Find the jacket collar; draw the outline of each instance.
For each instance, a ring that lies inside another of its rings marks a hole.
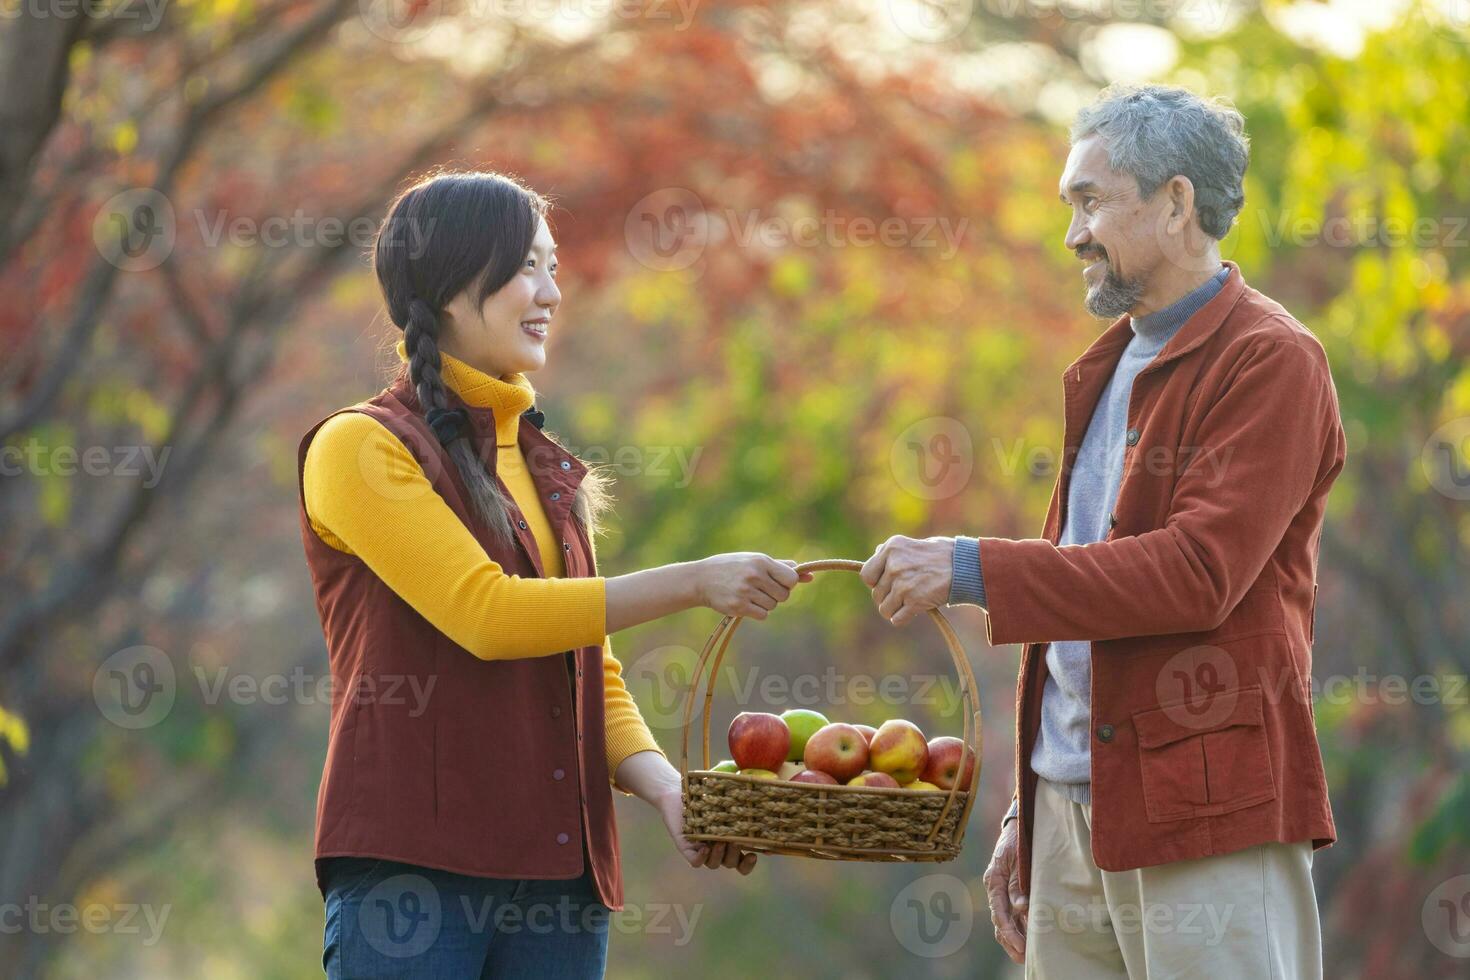
[[[1244,292],[1245,284],[1237,264],[1225,259],[1221,263],[1231,271],[1218,292],[1186,321],[1142,373],[1154,370],[1197,348],[1206,341],[1221,324]],[[1079,381],[1084,370],[1101,361],[1114,364],[1123,349],[1133,337],[1131,316],[1125,314],[1108,327],[1064,372],[1064,380]]]

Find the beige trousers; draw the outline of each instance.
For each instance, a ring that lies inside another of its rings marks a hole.
[[[1091,806],[1072,802],[1041,778],[1037,789],[1031,887],[1026,928],[1025,977],[1040,980],[1073,980],[1205,978],[1227,980],[1321,980],[1322,952],[1319,919],[1311,874],[1312,842],[1260,844],[1231,853],[1120,872],[1101,871],[1093,862],[1090,845]]]

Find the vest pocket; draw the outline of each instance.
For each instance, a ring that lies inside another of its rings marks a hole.
[[[1262,690],[1258,685],[1216,692],[1207,700],[1184,700],[1134,713],[1146,814],[1151,823],[1224,814],[1273,799],[1277,794],[1263,714]]]

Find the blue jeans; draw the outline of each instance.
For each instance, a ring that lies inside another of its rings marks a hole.
[[[599,900],[589,870],[577,879],[505,879],[474,877],[385,860],[351,857],[330,859],[327,866],[323,965],[329,980],[367,980],[371,978],[497,978],[568,978],[600,978],[604,975],[610,911]]]

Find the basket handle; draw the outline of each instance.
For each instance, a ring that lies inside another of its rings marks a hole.
[[[963,714],[964,736],[967,752],[960,764],[960,774],[964,773],[968,756],[973,753],[975,768],[970,790],[966,792],[959,824],[965,826],[978,792],[981,752],[983,741],[976,681],[961,644],[949,621],[938,608],[928,610],[945,641],[959,678],[961,698],[967,709]],[[687,787],[689,729],[692,721],[695,699],[708,662],[710,668],[705,690],[702,723],[702,768],[707,770],[710,764],[709,747],[710,710],[719,666],[731,639],[744,617],[726,615],[718,624],[703,648],[686,698],[681,741],[680,779]],[[864,562],[846,559],[821,559],[799,564],[794,568],[798,574],[830,570],[861,571]],[[932,842],[959,795],[960,779],[951,785],[945,804],[928,836]]]

